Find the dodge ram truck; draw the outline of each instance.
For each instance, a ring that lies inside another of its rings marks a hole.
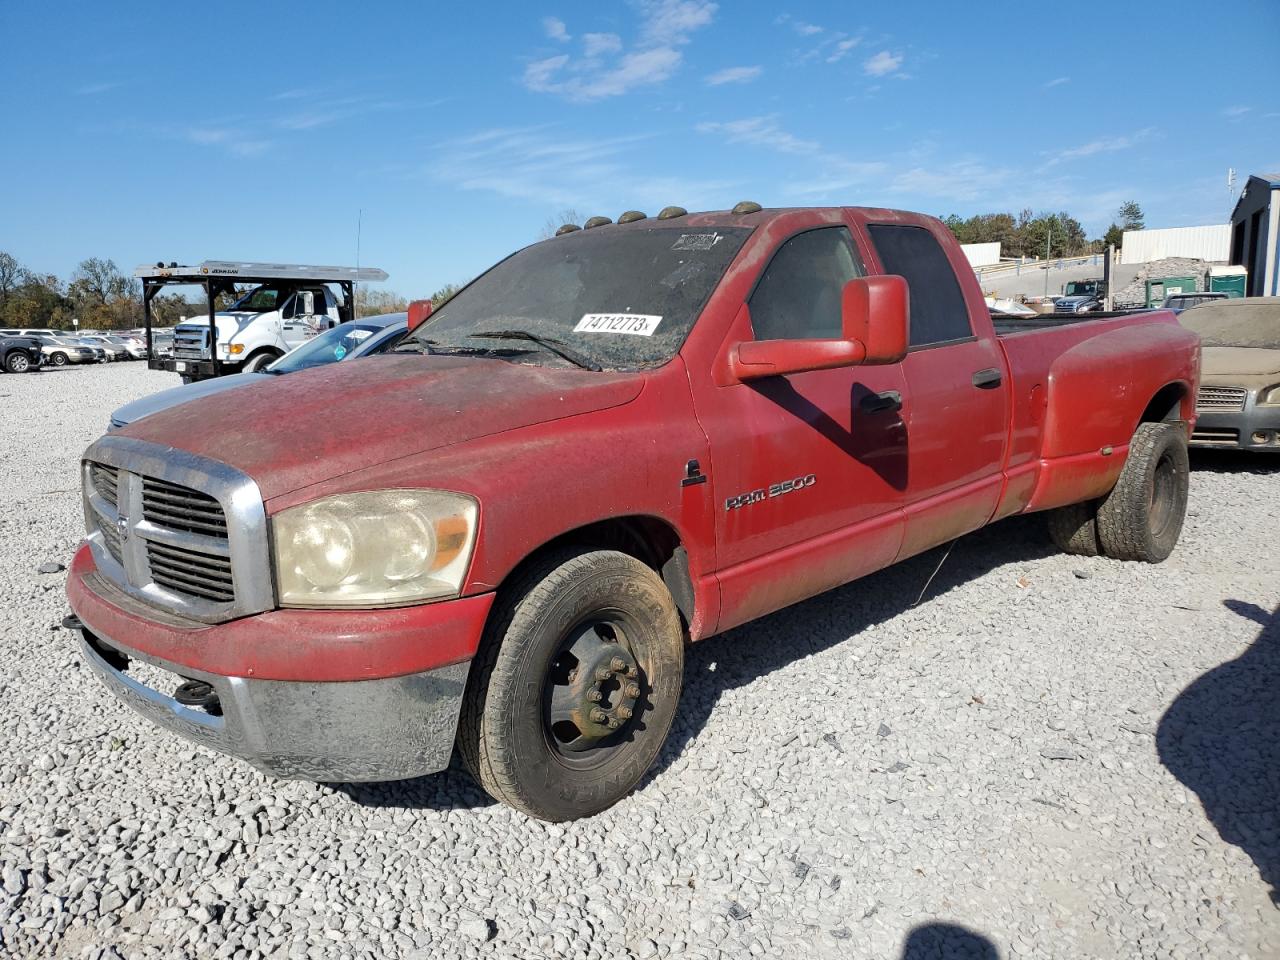
[[[679,705],[684,648],[1012,515],[1045,510],[1049,534],[1064,551],[1157,563],[1173,550],[1184,519],[1200,342],[1168,312],[994,321],[958,243],[936,218],[878,208],[763,209],[746,201],[727,212],[598,218],[510,255],[462,290],[387,356],[301,372],[162,411],[92,443],[81,461],[87,539],[75,556],[66,586],[83,657],[112,693],[158,724],[280,777],[342,782],[408,778],[444,769],[455,747],[485,790],[531,816],[558,821],[596,813],[626,796],[656,759]]]

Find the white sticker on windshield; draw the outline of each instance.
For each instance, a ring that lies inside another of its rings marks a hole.
[[[700,234],[682,234],[673,246],[672,250],[680,250],[703,251],[710,250],[724,238],[717,233],[704,233]]]
[[[621,334],[651,336],[657,328],[662,318],[661,316],[623,313],[589,313],[584,315],[575,327],[574,332]]]

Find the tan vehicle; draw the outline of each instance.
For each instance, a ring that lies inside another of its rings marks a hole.
[[[1180,323],[1201,336],[1203,345],[1201,378],[1197,401],[1197,423],[1190,442],[1192,446],[1229,448],[1280,453],[1280,296],[1221,300],[1202,304],[1180,314]]]

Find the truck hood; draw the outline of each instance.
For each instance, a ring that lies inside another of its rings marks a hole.
[[[249,311],[228,311],[214,313],[219,342],[225,342],[250,323],[263,314]],[[176,326],[174,332],[197,332],[208,329],[208,321],[207,316],[190,319]]]
[[[1094,301],[1096,297],[1085,295],[1072,295],[1058,298],[1054,304],[1059,307],[1067,306],[1072,307],[1077,307],[1082,304]]]
[[[185,384],[155,393],[119,407],[111,415],[111,425],[113,429],[118,429],[144,417],[195,399],[206,397],[255,382],[271,378],[273,374],[255,373],[243,373]]]
[[[1227,384],[1247,378],[1257,377],[1273,379],[1280,376],[1280,349],[1273,349],[1257,347],[1210,347],[1202,347],[1201,380],[1219,385]]]
[[[637,397],[645,381],[642,374],[593,372],[569,368],[551,368],[487,358],[405,355],[364,359],[267,379],[157,412],[121,430],[120,434],[184,450],[228,464],[252,476],[267,501],[308,485],[397,459],[511,430],[625,404]],[[423,472],[423,485],[431,484],[430,472]]]

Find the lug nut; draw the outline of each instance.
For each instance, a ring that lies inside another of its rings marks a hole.
[[[610,729],[617,729],[620,725],[620,720],[616,717],[610,717],[608,720],[608,725]]]
[[[628,678],[635,679],[638,675],[638,669],[634,666],[632,666],[627,670],[626,675]]]
[[[607,717],[604,711],[599,708],[592,708],[589,715],[589,719],[593,722],[598,724],[606,722]]]
[[[640,690],[637,684],[633,683],[628,683],[624,691],[625,695],[629,698],[636,699],[640,694]]]
[[[595,673],[597,680],[602,682],[608,680],[612,674],[608,667],[600,666]]]
[[[593,689],[587,692],[587,699],[592,702],[600,702],[602,699],[602,693],[597,689]]]
[[[617,716],[623,720],[629,720],[633,714],[631,709],[625,705],[621,705],[616,709]]]
[[[618,657],[614,657],[611,661],[611,670],[614,672],[621,672],[625,670],[626,664],[622,658]]]

